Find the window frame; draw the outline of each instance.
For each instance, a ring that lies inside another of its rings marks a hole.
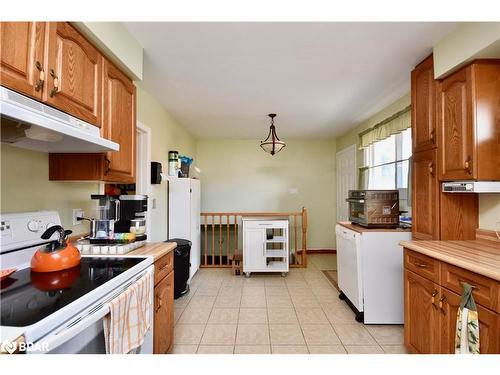
[[[408,163],[408,168],[409,170],[409,165],[412,154],[412,150],[410,148],[410,153],[407,158],[403,158],[403,141],[404,137],[403,132],[391,135],[394,139],[395,155],[395,160],[393,161],[372,165],[374,158],[375,149],[374,145],[378,142],[375,142],[364,148],[364,163],[369,177],[368,180],[368,189],[370,189],[370,185],[373,181],[373,177],[372,170],[375,168],[390,165],[394,165],[394,190],[405,189],[409,187],[403,187],[403,175],[397,171],[401,172],[403,164],[406,160]],[[411,138],[411,127],[404,131],[408,131]],[[408,176],[406,176],[406,180],[408,181]],[[378,141],[379,142],[386,140],[386,139]],[[398,164],[401,166],[398,169]],[[397,183],[401,182],[401,184]],[[402,186],[398,187],[398,185]]]

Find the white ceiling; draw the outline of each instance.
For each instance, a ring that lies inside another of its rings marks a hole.
[[[269,123],[267,113],[277,112],[276,124],[278,136],[285,138],[338,136],[410,91],[410,70],[432,51],[432,46],[442,37],[455,27],[455,23],[186,23],[131,23],[124,24],[144,48],[144,85],[150,93],[156,96],[173,116],[195,136],[205,138],[240,138],[263,139],[267,135]]]

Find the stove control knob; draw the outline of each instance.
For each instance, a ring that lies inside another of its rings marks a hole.
[[[34,232],[38,232],[39,230],[39,222],[34,220],[32,220],[28,222],[27,227],[29,231]]]

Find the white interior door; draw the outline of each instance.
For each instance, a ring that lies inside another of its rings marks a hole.
[[[337,198],[336,196],[337,208],[337,219],[341,221],[348,221],[348,205],[346,201],[348,195],[348,191],[356,189],[357,169],[356,161],[357,147],[356,145],[352,145],[336,154],[336,181],[337,186],[336,190]]]

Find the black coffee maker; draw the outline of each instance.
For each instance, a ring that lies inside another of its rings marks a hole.
[[[147,201],[148,197],[145,195],[121,195],[117,198],[120,200],[120,220],[115,223],[115,232],[120,233],[126,233],[130,232],[136,234],[136,241],[147,240],[146,231],[146,223]]]

